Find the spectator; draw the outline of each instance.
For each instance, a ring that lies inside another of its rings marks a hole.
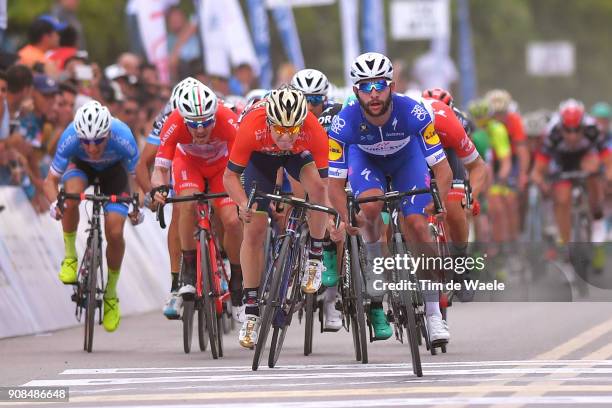
[[[6,71],[7,83],[7,104],[9,111],[10,128],[9,129],[9,137],[16,129],[15,123],[13,120],[17,119],[23,106],[25,101],[29,99],[32,91],[33,76],[29,68],[23,65],[13,65]]]
[[[65,69],[64,68],[66,60],[76,55],[78,48],[77,49],[78,35],[76,30],[73,26],[68,26],[59,33],[59,47],[51,51],[48,55],[48,59],[54,62],[60,71]]]
[[[297,70],[293,64],[288,62],[285,62],[280,65],[277,70],[276,77],[276,88],[284,84],[290,84],[291,80],[297,71]]]
[[[137,99],[131,97],[126,99],[122,102],[121,109],[116,117],[123,122],[129,127],[136,139],[139,145],[143,135],[143,131],[139,126],[139,107],[140,105]]]
[[[126,52],[120,55],[117,60],[117,65],[123,68],[128,75],[134,78],[138,77],[140,71],[141,59],[135,54]]]
[[[193,73],[192,64],[201,60],[201,45],[195,21],[189,21],[183,11],[177,6],[168,7],[167,14],[167,43],[169,55],[169,67],[171,80],[175,82]]]
[[[59,45],[59,36],[58,32],[66,28],[66,25],[61,23],[54,18],[48,15],[43,15],[36,19],[31,25],[28,32],[28,44],[19,50],[18,54],[19,58],[19,63],[34,69],[35,68],[51,75],[57,75],[58,71],[54,64],[48,60],[46,53],[58,47]]]
[[[236,95],[244,96],[252,89],[256,81],[256,77],[253,69],[251,65],[247,63],[240,63],[234,70],[233,76],[230,79],[229,83],[231,94]]]
[[[78,42],[77,47],[82,50],[86,49],[83,27],[76,14],[79,4],[79,0],[58,0],[51,10],[51,14],[60,21],[72,27],[76,30]]]
[[[10,115],[7,100],[8,86],[7,75],[4,71],[0,71],[0,143],[4,143],[2,142],[9,137],[10,133],[9,128],[10,130]]]
[[[212,89],[218,96],[222,98],[226,96],[231,94],[228,78],[222,76],[216,75],[210,75],[210,85]]]
[[[137,76],[129,75],[125,69],[121,66],[117,64],[108,66],[104,69],[104,74],[107,79],[112,82],[116,82],[119,86],[121,95],[115,95],[117,100],[121,101],[125,98],[130,97],[136,97],[137,91],[135,85],[137,82]]]
[[[59,85],[59,92],[55,95],[54,106],[54,113],[53,132],[48,145],[48,152],[52,157],[55,153],[58,139],[68,125],[73,119],[75,111],[75,101],[78,93],[76,88],[69,83],[66,82]]]

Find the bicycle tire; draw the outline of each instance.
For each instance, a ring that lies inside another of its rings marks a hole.
[[[361,361],[361,350],[358,330],[354,329],[357,325],[355,314],[354,300],[351,296],[351,264],[350,249],[348,245],[349,241],[348,241],[343,250],[342,271],[343,271],[341,284],[339,288],[342,298],[343,314],[347,320],[346,325],[346,329],[350,331],[352,335],[356,361]]]
[[[223,324],[223,315],[219,315],[221,316],[217,316],[217,320],[218,334],[217,338],[218,340],[218,355],[219,357],[223,357],[223,330],[219,330],[219,328],[222,328]]]
[[[200,351],[206,351],[208,344],[208,337],[206,333],[206,328],[205,324],[204,313],[201,302],[200,303],[198,308],[198,339]]]
[[[191,350],[191,346],[193,330],[193,321],[195,304],[195,300],[184,300],[183,305],[183,314],[182,318],[183,322],[183,346],[185,354],[189,354]]]
[[[220,335],[218,330],[214,290],[212,286],[212,272],[210,262],[208,235],[205,230],[200,230],[199,237],[200,264],[199,266],[201,274],[202,290],[202,307],[204,311],[204,315],[209,341],[210,351],[213,359],[218,359],[219,355],[218,350],[219,341],[218,336]]]
[[[85,326],[85,349],[88,353],[92,352],[95,323],[95,316],[97,308],[97,275],[99,267],[99,249],[99,237],[94,230],[92,235],[92,239],[90,243],[90,253],[88,261],[87,259],[88,269],[88,280],[87,303],[87,310]]]
[[[283,345],[287,330],[290,325],[295,309],[301,295],[301,287],[299,279],[299,273],[295,273],[294,276],[290,300],[291,303],[289,309],[285,318],[283,327],[274,327],[274,329],[268,359],[268,367],[273,369],[276,365]]]
[[[289,236],[284,236],[277,259],[274,260],[272,265],[270,289],[267,294],[260,323],[258,340],[255,349],[252,365],[252,370],[255,371],[258,369],[266,344],[267,339],[274,315],[278,306],[274,304],[278,301],[278,296],[282,278],[282,274],[284,270],[284,265],[287,258],[289,246],[291,240]]]
[[[355,300],[355,317],[357,325],[353,329],[359,331],[359,343],[361,355],[361,364],[368,364],[368,358],[365,314],[363,301],[362,278],[362,270],[358,248],[358,241],[356,236],[350,236],[351,245],[350,252],[351,264],[351,280],[353,291],[352,296]]]
[[[304,355],[307,356],[312,353],[313,333],[314,325],[314,305],[315,301],[316,293],[314,294],[305,294],[305,327],[304,350]]]
[[[422,377],[423,375],[418,342],[419,331],[417,331],[416,314],[414,307],[413,296],[412,291],[402,290],[400,293],[400,298],[404,304],[402,305],[405,312],[404,322],[407,333],[407,337],[409,344],[413,369],[413,373],[418,377]],[[403,241],[397,237],[394,237],[394,253],[392,256],[398,255],[403,256],[406,252]],[[426,344],[429,344],[428,337],[425,336]],[[430,350],[434,350],[432,346]]]

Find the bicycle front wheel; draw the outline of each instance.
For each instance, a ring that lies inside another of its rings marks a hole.
[[[366,328],[365,314],[363,300],[362,277],[362,265],[359,254],[358,245],[358,240],[356,236],[351,236],[350,239],[351,277],[352,293],[354,301],[355,311],[355,319],[356,325],[354,325],[353,330],[358,331],[360,353],[361,355],[361,362],[364,364],[368,363]]]
[[[89,258],[85,260],[88,269],[87,286],[87,309],[85,325],[84,348],[88,353],[92,352],[95,323],[95,316],[98,305],[97,298],[97,276],[100,265],[100,259],[99,236],[94,232],[91,239],[90,246],[88,250],[89,254]]]
[[[193,321],[195,305],[195,301],[192,299],[188,300],[184,300],[183,305],[183,314],[182,318],[183,324],[183,341],[184,351],[186,354],[190,353],[191,349],[192,336],[193,332]]]
[[[212,270],[210,262],[209,249],[208,234],[202,229],[199,236],[199,249],[200,253],[199,260],[200,260],[199,269],[201,274],[202,290],[202,307],[204,311],[204,318],[209,338],[210,349],[213,359],[219,358],[219,346],[220,342],[219,338],[222,334],[219,332],[218,321],[216,313],[215,300],[215,291],[212,284]]]

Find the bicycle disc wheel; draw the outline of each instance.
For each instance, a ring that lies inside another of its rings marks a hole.
[[[268,279],[271,279],[270,288],[268,292],[262,296],[262,301],[265,302],[263,310],[263,314],[260,321],[259,333],[252,364],[252,370],[255,371],[258,369],[266,344],[267,339],[274,315],[278,307],[278,300],[280,287],[285,264],[287,258],[290,241],[290,237],[285,236],[281,245],[278,257],[273,261],[271,275]]]
[[[218,341],[219,331],[215,303],[215,294],[212,285],[212,271],[210,263],[208,237],[206,232],[202,229],[199,236],[200,264],[199,266],[201,274],[202,290],[202,307],[204,311],[204,317],[208,334],[211,354],[214,360],[219,357],[218,351],[219,339]]]
[[[198,337],[199,347],[201,351],[206,351],[208,344],[208,337],[206,331],[205,321],[203,307],[200,301],[197,309],[198,313]]]
[[[368,361],[365,312],[363,303],[362,278],[362,267],[359,255],[357,236],[350,236],[351,246],[350,252],[351,262],[351,272],[352,296],[355,300],[356,325],[353,329],[359,331],[359,343],[361,354],[361,362],[365,365]]]
[[[184,352],[188,354],[191,350],[191,346],[193,330],[193,321],[195,304],[195,300],[184,300],[183,305],[183,314],[182,318],[183,322],[183,340]]]
[[[87,281],[88,285],[87,294],[87,310],[85,326],[85,349],[88,353],[92,351],[95,323],[95,316],[97,308],[97,279],[98,269],[100,268],[99,251],[99,236],[94,232],[90,244],[90,253],[88,261],[87,259],[88,271],[88,276]]]
[[[304,355],[307,356],[312,353],[313,333],[314,323],[314,305],[315,301],[316,293],[314,294],[309,294],[305,295],[305,327],[304,350]]]

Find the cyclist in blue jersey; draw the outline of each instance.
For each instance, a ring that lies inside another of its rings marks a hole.
[[[148,136],[139,161],[136,167],[136,178],[139,185],[145,194],[145,205],[153,210],[156,209],[156,203],[152,203],[150,192],[152,188],[150,180],[151,176],[151,172],[160,142],[160,136],[161,130],[168,117],[177,107],[177,96],[183,88],[201,84],[201,82],[191,77],[187,77],[181,81],[173,88],[170,99],[156,117],[151,131]],[[172,215],[170,224],[168,228],[168,234],[167,241],[171,272],[171,286],[169,295],[163,309],[163,314],[169,319],[177,319],[181,318],[182,298],[178,293],[179,289],[179,275],[181,267],[181,254],[179,234],[179,215],[178,206],[172,206]]]
[[[328,132],[333,119],[342,108],[341,104],[332,102],[328,100],[328,94],[330,85],[326,75],[319,71],[314,69],[304,69],[297,72],[292,78],[291,85],[303,92],[306,98],[308,110],[314,114],[318,119],[323,128]],[[322,284],[326,289],[324,295],[324,314],[323,329],[330,331],[338,331],[342,326],[342,314],[336,308],[337,288],[338,278],[337,269],[336,246],[334,242],[328,239],[324,242],[323,259],[324,269],[322,275]]]
[[[128,126],[119,120],[112,117],[108,109],[96,101],[90,101],[77,110],[74,121],[68,125],[59,139],[56,152],[48,175],[44,183],[44,190],[47,197],[53,203],[50,209],[51,217],[62,221],[65,250],[65,257],[62,263],[59,278],[64,284],[76,284],[78,257],[75,245],[79,216],[78,203],[74,201],[66,201],[64,208],[57,208],[58,185],[61,180],[67,193],[81,193],[98,177],[102,193],[106,195],[116,195],[129,194],[135,185],[134,172],[139,156],[138,148],[134,137]],[[125,249],[123,234],[125,219],[129,215],[132,223],[136,224],[143,220],[138,211],[128,214],[128,205],[119,203],[109,203],[104,206],[105,216],[105,224],[104,228],[107,244],[106,254],[108,270],[108,280],[104,295],[104,310],[103,325],[108,332],[116,331],[120,321],[120,311],[116,288]]]
[[[381,195],[386,189],[386,177],[390,177],[393,189],[399,191],[427,188],[430,180],[429,167],[433,172],[438,184],[443,203],[451,186],[452,174],[431,117],[424,106],[414,99],[394,93],[393,68],[387,56],[377,53],[366,53],[357,57],[352,63],[350,73],[356,100],[350,102],[334,119],[330,126],[329,139],[329,193],[332,204],[340,213],[344,221],[347,221],[345,184],[347,177],[356,198]],[[401,226],[407,240],[412,244],[427,243],[431,242],[426,215],[434,210],[430,195],[419,195],[402,200]],[[382,202],[374,202],[360,205],[358,221],[367,249],[368,266],[372,265],[374,258],[383,256],[381,233],[383,222],[381,216]],[[372,268],[368,267],[366,273],[366,289],[371,297],[370,318],[377,339],[386,339],[392,335],[392,330],[386,318],[382,305],[383,292],[373,290],[373,280],[380,278],[373,276]],[[446,342],[451,338],[439,310],[439,291],[423,291],[426,304],[427,323],[432,342]]]

